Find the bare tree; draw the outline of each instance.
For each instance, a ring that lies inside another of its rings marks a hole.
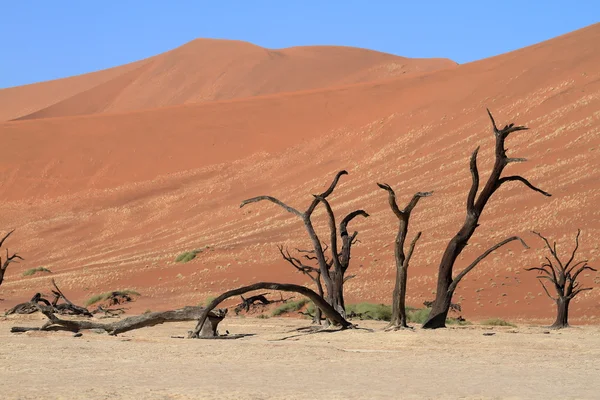
[[[407,284],[408,268],[416,243],[423,232],[418,232],[412,241],[407,252],[405,253],[404,246],[411,214],[412,211],[422,197],[426,197],[431,196],[433,192],[420,192],[416,193],[404,209],[400,210],[396,200],[396,194],[390,185],[377,183],[378,186],[388,192],[388,199],[390,207],[398,219],[399,223],[398,230],[395,241],[395,249],[396,279],[392,302],[392,313],[390,323],[388,328],[397,329],[408,327],[405,304]]]
[[[17,260],[25,260],[16,253],[9,256],[9,252],[6,248],[6,258],[3,263],[0,255],[0,285],[2,284],[7,267],[12,263],[17,263],[16,259]],[[5,235],[0,241],[0,249],[5,241],[14,231],[14,229]]]
[[[499,130],[491,113],[488,109],[487,111],[492,124],[496,140],[495,149],[495,163],[486,183],[478,197],[479,177],[477,162],[478,146],[473,152],[470,161],[470,168],[472,179],[471,187],[467,197],[466,205],[467,211],[466,219],[458,232],[449,242],[442,257],[439,267],[436,295],[431,311],[422,328],[432,329],[444,327],[453,294],[460,280],[478,264],[485,257],[498,248],[514,240],[518,240],[527,247],[521,238],[513,236],[493,246],[477,258],[453,279],[453,270],[456,260],[466,246],[479,224],[479,219],[487,203],[491,197],[503,184],[511,182],[520,182],[529,188],[546,196],[552,195],[536,187],[523,177],[518,175],[514,175],[502,177],[502,172],[510,163],[527,161],[523,158],[511,158],[506,156],[505,140],[511,133],[529,129],[524,126],[507,125]]]
[[[244,200],[239,207],[261,201],[269,201],[281,207],[287,211],[299,217],[303,222],[313,246],[314,255],[319,266],[320,274],[327,290],[326,297],[327,302],[341,315],[345,316],[343,293],[344,274],[348,267],[350,260],[350,251],[358,233],[348,234],[347,225],[352,219],[358,216],[369,216],[363,209],[355,211],[347,215],[340,224],[340,234],[342,241],[342,249],[338,252],[337,232],[334,214],[327,199],[337,185],[341,176],[348,175],[347,171],[343,170],[338,172],[327,190],[318,195],[313,195],[313,200],[305,212],[300,211],[271,196],[260,196]],[[311,216],[319,203],[325,204],[330,226],[330,240],[331,258],[333,262],[333,268],[327,262],[324,249],[311,221]]]
[[[579,245],[579,238],[581,231],[578,229],[575,242],[575,246],[567,262],[563,263],[558,255],[556,242],[551,246],[549,240],[536,231],[532,232],[543,240],[554,260],[554,262],[549,258],[545,256],[545,262],[539,267],[525,268],[526,271],[537,271],[539,274],[538,279],[548,297],[555,301],[557,306],[557,317],[551,328],[559,329],[568,327],[568,315],[570,302],[575,296],[584,291],[590,290],[593,288],[582,288],[577,280],[578,276],[585,270],[598,271],[587,264],[588,260],[574,262]],[[541,279],[549,280],[554,286],[557,296],[553,297]]]

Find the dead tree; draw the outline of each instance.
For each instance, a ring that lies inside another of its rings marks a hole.
[[[493,246],[481,255],[453,279],[453,270],[456,260],[463,250],[479,225],[479,220],[487,203],[491,197],[503,184],[511,182],[519,182],[531,189],[546,196],[552,195],[536,187],[523,177],[518,175],[514,175],[502,177],[502,172],[510,163],[527,161],[523,158],[511,158],[506,155],[505,141],[511,133],[528,129],[524,126],[506,125],[503,129],[498,129],[491,112],[487,110],[495,136],[495,163],[486,183],[477,197],[480,179],[477,166],[478,146],[473,152],[470,161],[470,168],[472,179],[471,187],[468,194],[466,203],[467,213],[464,223],[458,232],[449,242],[444,252],[439,266],[436,296],[430,313],[422,328],[432,329],[445,327],[446,319],[454,292],[461,279],[476,266],[479,262],[496,249],[514,240],[518,240],[525,246],[523,240],[515,236],[507,239]]]
[[[565,263],[559,258],[556,241],[551,247],[549,240],[536,231],[532,232],[543,240],[554,260],[554,263],[549,257],[545,257],[545,262],[539,267],[525,268],[526,271],[537,271],[539,274],[538,279],[548,297],[555,301],[557,308],[557,317],[551,328],[558,329],[569,327],[568,321],[569,305],[572,299],[580,293],[592,289],[591,287],[583,288],[577,280],[578,276],[585,270],[598,271],[587,264],[588,260],[584,260],[575,262],[575,258],[579,245],[579,238],[581,231],[578,229],[575,241],[575,246],[568,261]],[[549,280],[554,286],[557,296],[553,297],[541,279]]]
[[[347,224],[357,216],[369,216],[363,209],[355,211],[347,215],[340,224],[340,232],[342,240],[342,250],[338,253],[337,238],[337,232],[334,215],[328,202],[327,198],[334,190],[342,175],[348,175],[347,171],[343,170],[338,172],[327,190],[318,195],[313,195],[314,199],[304,213],[271,196],[260,196],[244,200],[239,207],[261,201],[269,201],[279,206],[300,218],[303,222],[313,246],[314,254],[318,263],[321,276],[327,290],[326,297],[327,302],[343,316],[345,315],[343,296],[343,290],[344,274],[350,262],[350,252],[352,244],[356,238],[357,232],[349,236],[347,230]],[[330,227],[331,247],[331,256],[333,260],[333,269],[331,273],[326,260],[324,249],[311,221],[311,216],[320,202],[326,206]]]
[[[315,303],[317,307],[321,309],[327,318],[335,324],[340,326],[343,329],[353,328],[353,325],[349,322],[331,305],[321,296],[310,289],[303,286],[292,284],[285,284],[266,282],[260,282],[251,285],[231,290],[222,294],[211,301],[203,311],[198,320],[198,324],[194,330],[189,332],[188,338],[198,338],[200,334],[203,325],[210,312],[222,302],[228,298],[246,293],[251,291],[264,289],[285,291],[298,293],[308,298]]]
[[[433,192],[417,192],[402,211],[398,206],[395,193],[389,184],[376,184],[388,192],[388,200],[390,207],[398,219],[399,223],[398,230],[395,241],[395,249],[396,279],[392,302],[392,313],[390,323],[388,328],[396,329],[408,327],[405,304],[407,284],[407,276],[409,264],[411,258],[416,244],[422,233],[419,231],[412,241],[406,254],[404,248],[411,212],[421,198],[431,196]]]
[[[2,284],[7,267],[12,263],[17,263],[16,259],[17,260],[25,260],[16,253],[9,256],[9,252],[6,248],[6,258],[3,263],[0,255],[0,285]],[[14,229],[7,233],[0,241],[0,249],[5,241],[14,231]]]
[[[82,330],[97,329],[105,331],[111,335],[115,335],[136,329],[153,326],[167,322],[175,322],[196,320],[203,315],[207,316],[208,322],[199,327],[199,337],[218,337],[217,326],[227,313],[227,309],[221,309],[205,314],[203,307],[198,307],[188,306],[181,309],[161,312],[148,313],[137,316],[130,317],[111,323],[100,323],[92,321],[67,320],[56,317],[54,307],[37,304],[38,309],[49,319],[42,327],[15,327],[11,328],[11,332],[17,333],[31,331],[65,331],[78,332]]]

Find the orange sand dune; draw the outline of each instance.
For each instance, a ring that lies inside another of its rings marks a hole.
[[[455,67],[456,63],[446,59],[411,59],[364,49],[328,46],[298,47],[279,50],[269,50],[245,42],[224,40],[198,39],[173,50],[138,62],[113,69],[55,81],[8,89],[0,90],[0,120],[19,119],[31,119],[127,111],[253,96],[363,82],[415,73]]]
[[[464,218],[464,202],[470,182],[467,159],[478,144],[481,175],[491,168],[493,137],[484,107],[490,107],[499,124],[515,122],[532,128],[509,137],[509,155],[529,158],[529,162],[509,167],[509,173],[519,173],[554,195],[549,199],[515,184],[502,188],[492,199],[482,218],[482,224],[456,267],[464,266],[488,247],[510,235],[519,234],[531,245],[530,251],[512,243],[488,258],[459,285],[455,300],[462,304],[464,317],[551,318],[553,310],[534,276],[522,269],[539,263],[543,255],[541,243],[528,232],[534,228],[558,240],[560,251],[568,251],[577,228],[583,229],[581,252],[596,267],[599,261],[600,147],[600,23],[522,50],[453,68],[350,85],[137,111],[7,122],[0,124],[0,145],[7,150],[0,160],[0,192],[5,200],[0,210],[4,229],[18,228],[9,244],[27,259],[22,265],[12,265],[0,290],[6,307],[47,289],[52,276],[78,301],[106,289],[133,288],[144,294],[135,307],[157,309],[195,303],[220,291],[261,279],[308,282],[280,261],[275,245],[308,246],[300,221],[270,204],[255,204],[239,210],[241,199],[268,193],[303,209],[340,168],[350,171],[331,197],[332,206],[342,214],[361,207],[372,215],[351,225],[361,233],[350,269],[358,277],[348,282],[348,300],[390,302],[393,274],[393,242],[396,226],[384,194],[374,183],[384,181],[395,187],[402,202],[418,190],[434,190],[435,195],[420,202],[411,222],[411,232],[423,231],[410,271],[408,304],[418,306],[434,296],[436,268],[444,246]],[[582,293],[572,307],[573,321],[594,322],[600,317],[600,288]],[[181,251],[210,246],[186,265],[172,261]],[[44,265],[55,273],[45,276],[21,277],[25,269]],[[321,208],[315,215],[318,233],[327,237]],[[585,285],[600,284],[600,273],[591,272],[583,277]],[[308,71],[297,71],[293,81],[308,81]]]

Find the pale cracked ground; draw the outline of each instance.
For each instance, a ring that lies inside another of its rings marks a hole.
[[[293,329],[306,325],[306,321],[293,319],[227,318],[221,326],[222,332],[256,334],[237,340],[184,340],[170,337],[185,334],[194,323],[176,323],[138,330],[116,337],[87,332],[77,339],[66,333],[42,333],[10,334],[11,325],[40,326],[43,316],[4,318],[0,322],[0,399],[205,399],[372,399],[377,398],[434,399],[598,399],[600,395],[600,327],[592,326],[550,332],[540,327],[499,328],[469,327],[430,331],[381,332],[382,324],[361,322],[361,326],[378,329],[374,332],[362,330],[294,336]],[[494,332],[494,336],[483,336],[488,332]]]

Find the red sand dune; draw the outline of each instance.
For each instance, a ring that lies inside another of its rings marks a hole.
[[[8,245],[26,257],[24,264],[11,266],[0,291],[5,308],[49,287],[50,276],[21,277],[26,268],[45,266],[74,299],[81,300],[101,291],[133,287],[143,294],[136,308],[162,309],[196,303],[223,290],[261,279],[308,282],[279,259],[276,244],[298,247],[308,246],[300,221],[271,204],[254,204],[239,210],[240,200],[267,193],[302,209],[340,168],[350,171],[331,197],[332,205],[340,214],[363,207],[372,217],[351,224],[360,233],[351,268],[358,277],[348,282],[348,300],[390,302],[393,283],[393,240],[397,223],[387,205],[385,194],[374,182],[387,182],[395,188],[401,201],[407,201],[415,191],[434,190],[434,196],[423,200],[413,214],[411,232],[424,231],[409,272],[409,305],[418,306],[434,296],[436,269],[444,246],[464,219],[466,191],[471,181],[467,162],[474,147],[483,146],[479,154],[481,176],[490,171],[494,140],[484,107],[490,107],[499,125],[513,122],[531,127],[508,138],[509,155],[528,158],[530,162],[509,166],[509,172],[520,173],[554,196],[548,199],[515,183],[502,188],[491,200],[474,237],[456,267],[465,266],[488,247],[510,235],[519,234],[530,244],[530,251],[512,243],[488,258],[460,283],[456,295],[465,317],[550,318],[555,311],[533,275],[522,268],[539,264],[544,254],[541,243],[528,231],[535,229],[558,240],[560,251],[569,251],[577,227],[583,230],[580,250],[593,266],[599,266],[600,142],[600,23],[581,30],[524,49],[456,67],[365,82],[381,75],[361,75],[373,63],[364,60],[370,53],[357,54],[354,66],[334,63],[325,78],[310,76],[314,71],[287,64],[277,84],[238,79],[239,88],[222,88],[214,98],[168,92],[167,86],[145,84],[138,93],[131,84],[125,86],[127,105],[115,97],[106,108],[87,109],[55,104],[56,117],[0,123],[0,144],[5,150],[0,162],[0,191],[4,201],[0,211],[4,229],[17,228]],[[572,307],[573,321],[594,323],[600,315],[600,287],[581,294]],[[187,264],[172,262],[181,251],[211,246]],[[583,277],[585,284],[599,286],[600,274],[592,272]],[[317,211],[317,230],[326,235],[323,210]],[[285,50],[291,59],[302,49]],[[343,65],[345,69],[339,80],[332,79]]]
[[[222,100],[356,83],[454,67],[456,63],[446,59],[411,59],[364,49],[331,46],[297,47],[278,50],[265,49],[246,42],[208,39],[197,39],[171,51],[138,62],[107,70],[39,84],[0,90],[0,120],[30,119],[129,111],[218,100]]]

